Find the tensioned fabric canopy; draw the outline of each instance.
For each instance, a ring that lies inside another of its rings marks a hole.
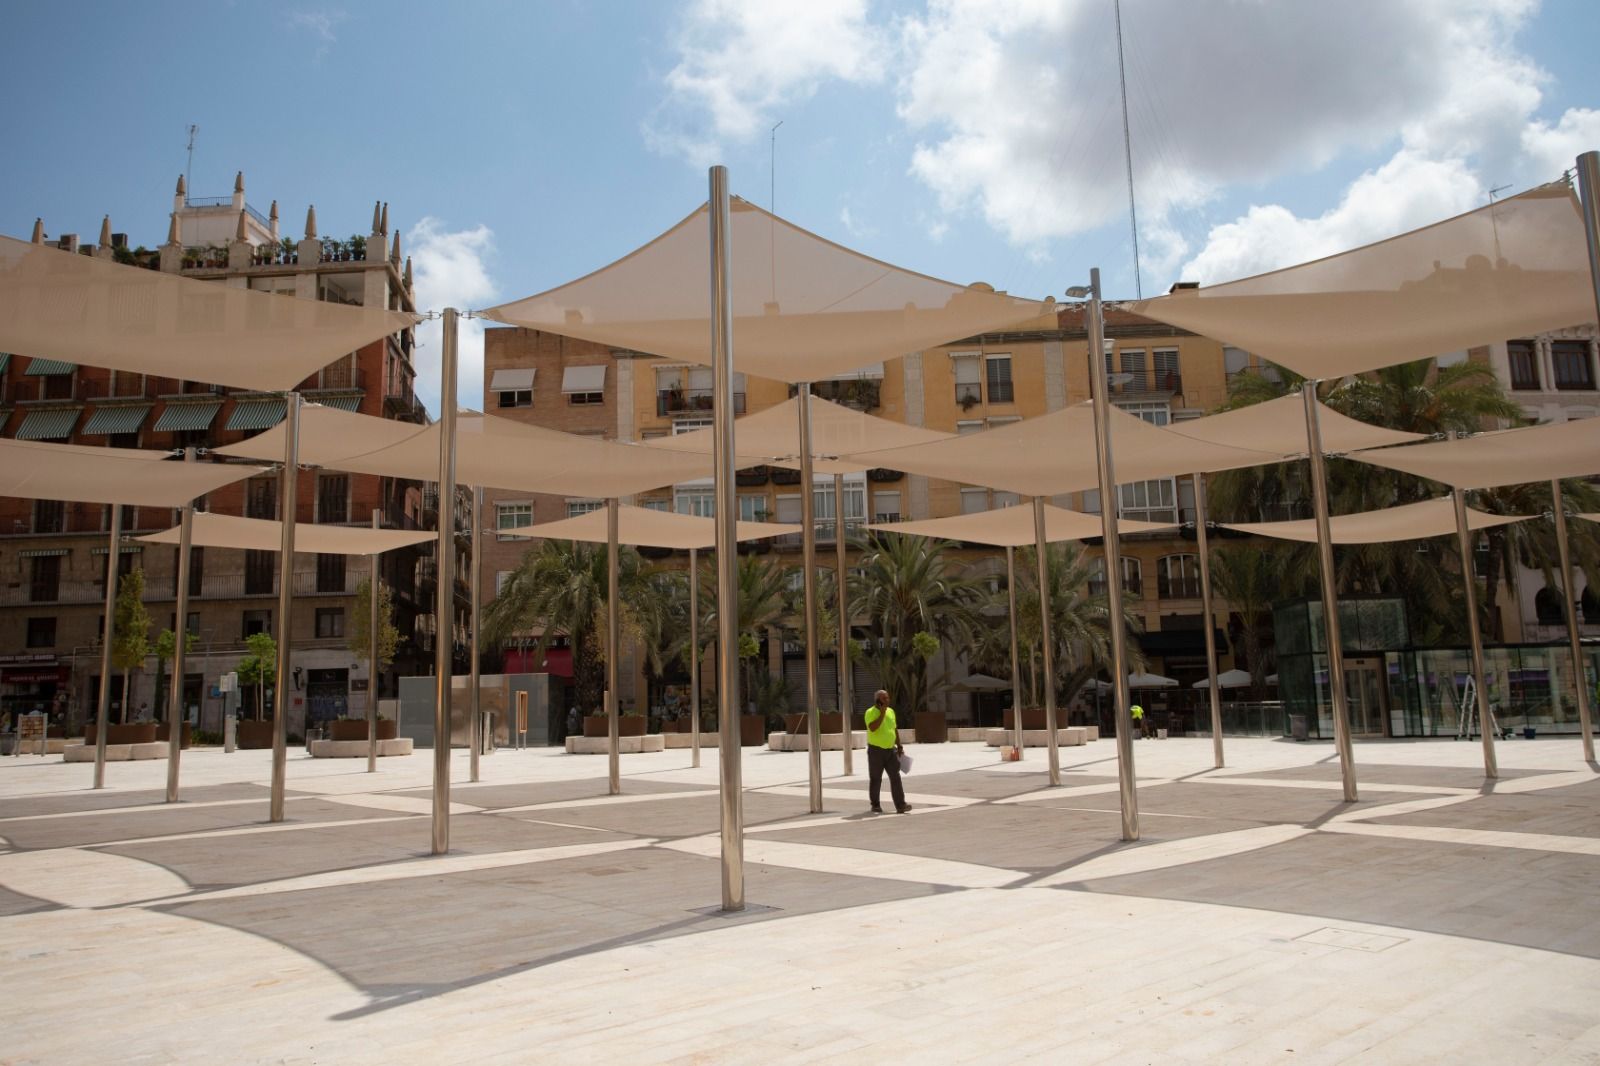
[[[710,457],[667,453],[635,444],[579,436],[490,415],[462,411],[457,420],[456,474],[459,484],[507,490],[552,493],[591,498],[621,496],[711,475]],[[307,404],[301,412],[299,455],[301,463],[337,470],[430,481],[439,478],[440,425],[422,426]],[[216,449],[223,454],[268,460],[283,453],[283,425],[278,425],[241,443]]]
[[[379,530],[358,526],[339,526],[297,522],[294,531],[295,552],[350,555],[372,555],[435,540],[437,535],[432,531]],[[199,512],[193,516],[192,546],[280,551],[282,543],[282,523],[276,520],[266,520]],[[176,526],[164,531],[134,538],[142,542],[179,545],[181,528]]]
[[[715,519],[625,505],[618,508],[618,543],[629,545],[682,550],[713,547],[715,540]],[[571,540],[598,543],[608,543],[607,514],[604,508],[569,518],[518,529],[499,531],[502,537]],[[802,532],[801,526],[792,524],[738,521],[736,535],[737,541],[749,541]]]
[[[980,285],[960,285],[901,269],[830,242],[736,197],[732,200],[729,236],[730,291],[735,369],[787,382],[818,381],[927,347],[1014,325],[1049,312],[1054,304],[1013,297]],[[710,361],[710,309],[708,207],[703,205],[671,229],[625,257],[565,285],[480,312],[489,319],[705,365]]]
[[[287,297],[134,267],[0,236],[0,349],[63,361],[267,391],[290,389],[339,357],[421,320],[417,314]]]
[[[1353,453],[1349,458],[1426,478],[1454,487],[1473,489],[1600,474],[1600,419],[1590,418],[1482,433],[1471,437]]]
[[[815,396],[810,402],[813,473],[829,475],[858,473],[876,465],[838,458],[844,455],[955,438],[952,434],[884,420]],[[735,420],[735,450],[739,466],[757,463],[800,469],[798,397]],[[652,449],[712,456],[715,429],[707,428],[646,442]]]
[[[1336,544],[1366,544],[1395,542],[1455,534],[1457,530],[1453,501],[1446,497],[1379,510],[1334,516],[1330,520],[1330,540]],[[1318,540],[1315,519],[1259,523],[1220,523],[1227,528],[1241,532],[1279,539],[1315,544]],[[1479,530],[1524,521],[1533,516],[1514,516],[1496,515],[1467,508],[1469,530]]]
[[[1032,507],[1012,506],[997,509],[936,519],[876,524],[865,527],[876,532],[902,533],[998,546],[1031,546],[1035,544],[1035,531]],[[1044,509],[1046,542],[1056,542],[1091,539],[1103,535],[1101,516],[1061,508],[1047,504]],[[1177,529],[1176,525],[1127,520],[1120,520],[1118,526],[1122,534],[1155,533]]]
[[[1242,348],[1313,378],[1334,378],[1514,337],[1595,321],[1595,311],[1581,210],[1568,185],[1557,181],[1454,218],[1357,249],[1258,276],[1131,303],[1129,310]]]
[[[1600,523],[1600,513],[1579,513],[1575,516],[1591,522]]]
[[[1193,439],[1275,453],[1286,459],[1304,456],[1307,452],[1307,432],[1304,401],[1300,395],[1289,395],[1250,406],[1171,424],[1167,428],[1172,432]],[[1426,435],[1388,429],[1367,424],[1341,414],[1318,401],[1318,420],[1324,453],[1343,454],[1357,449],[1382,447],[1424,440]],[[1118,456],[1117,471],[1121,481],[1121,462]]]
[[[241,464],[165,462],[173,453],[161,451],[54,444],[0,439],[0,496],[106,504],[178,507],[225,485],[265,472],[264,468]]]
[[[869,467],[881,467],[1031,495],[1048,496],[1098,487],[1095,428],[1092,407],[1083,403],[1004,426],[924,444],[850,455],[850,459]],[[1285,457],[1280,453],[1189,438],[1113,407],[1109,411],[1116,479],[1120,483],[1276,463]]]

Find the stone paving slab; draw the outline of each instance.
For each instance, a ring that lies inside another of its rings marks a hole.
[[[1031,761],[1032,769],[996,771],[982,769],[957,772],[929,773],[914,772],[903,776],[902,781],[909,794],[920,793],[939,796],[954,796],[981,799],[1000,799],[1049,789],[1048,772],[1041,760]],[[1062,775],[1063,788],[1085,785],[1116,785],[1117,777],[1064,771]],[[830,778],[824,783],[828,789],[842,788],[860,791],[865,797],[869,784],[863,764],[854,776]],[[888,782],[886,777],[882,785],[884,797],[888,795]]]
[[[551,808],[525,812],[510,811],[500,817],[545,821],[655,839],[671,839],[718,833],[720,826],[720,798],[714,794],[633,802],[601,803],[563,808]],[[745,823],[747,828],[808,814],[808,799],[804,796],[772,795],[748,791],[743,798]]]
[[[1377,761],[1388,757],[1389,753],[1384,751],[1370,752],[1358,749],[1356,755],[1358,787],[1364,790],[1368,781],[1377,785],[1385,783],[1429,787],[1478,789],[1483,786],[1486,780],[1480,766],[1474,767],[1415,766],[1401,763]],[[1280,778],[1337,782],[1341,780],[1341,771],[1336,759],[1329,758],[1314,765],[1230,775],[1256,779],[1271,779]],[[1549,771],[1503,767],[1499,770],[1502,780],[1538,776]],[[1471,751],[1482,752],[1475,744]]]
[[[142,838],[271,825],[267,800],[259,802],[206,807],[180,804],[157,810],[122,812],[112,810],[70,818],[38,818],[0,823],[0,833],[17,849],[81,847]],[[375,821],[400,817],[397,813],[305,797],[285,805],[286,824],[298,824],[356,819]],[[271,847],[258,842],[257,847]]]
[[[45,795],[13,797],[0,799],[0,819],[113,809],[166,803],[165,790],[93,790],[86,787],[82,790]],[[179,804],[190,803],[240,800],[259,798],[265,805],[271,796],[269,787],[248,783],[188,786],[181,789]],[[302,794],[289,789],[287,795]]]
[[[1600,780],[1593,783],[1524,794],[1489,795],[1426,811],[1372,818],[1375,824],[1409,825],[1600,838]]]
[[[57,904],[0,888],[0,917],[4,917],[56,909]]]
[[[489,809],[496,809],[535,804],[604,797],[608,795],[608,778],[603,775],[597,777],[547,782],[531,782],[512,785],[466,784],[456,783],[451,790],[452,801]],[[630,775],[625,782],[624,791],[629,795],[701,790],[702,786],[659,781]],[[400,790],[390,794],[429,800],[433,790],[425,788]]]
[[[1197,781],[1143,786],[1137,791],[1140,814],[1192,815],[1231,821],[1309,824],[1339,815],[1377,809],[1385,804],[1419,798],[1413,793],[1387,793],[1364,789],[1357,804],[1344,803],[1340,791],[1259,785],[1239,785]],[[1120,810],[1118,793],[1110,793],[1062,798],[1060,805],[1077,808]],[[1051,805],[1055,803],[1046,795],[1033,802],[1038,805]]]

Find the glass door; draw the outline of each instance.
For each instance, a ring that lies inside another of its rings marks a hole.
[[[1351,734],[1357,737],[1381,737],[1385,735],[1385,723],[1387,716],[1387,686],[1383,659],[1351,659],[1345,661],[1345,675]]]

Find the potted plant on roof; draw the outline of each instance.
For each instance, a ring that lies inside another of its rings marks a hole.
[[[364,261],[366,257],[367,237],[356,234],[350,237],[346,243],[349,252],[349,256],[352,261]]]
[[[291,237],[283,237],[280,241],[280,247],[279,262],[286,265],[297,262],[297,246]]]

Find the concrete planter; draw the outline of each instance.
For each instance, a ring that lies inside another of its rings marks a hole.
[[[124,745],[152,743],[158,740],[156,722],[140,722],[124,724],[112,724],[108,725],[107,744]],[[98,734],[96,723],[89,723],[85,729],[85,745],[96,746]]]
[[[192,745],[192,727],[189,722],[183,721],[180,736],[180,748],[187,751]],[[170,729],[167,723],[158,724],[155,740],[162,742],[170,743]]]
[[[914,728],[918,743],[944,743],[948,741],[948,727],[945,712],[919,711],[914,714]]]
[[[768,742],[765,729],[766,719],[764,715],[740,715],[740,740],[741,746],[760,746]]]
[[[1043,708],[1023,708],[1023,730],[1046,730],[1046,716]],[[1014,708],[1007,708],[1004,713],[1003,722],[1003,727],[1009,729],[1015,729]],[[1058,729],[1062,724],[1064,719],[1064,714],[1058,718]]]
[[[643,736],[646,732],[647,720],[643,715],[620,715],[619,719],[618,732],[619,737]],[[583,735],[588,738],[608,738],[607,716],[603,715],[586,715],[583,721]]]
[[[273,720],[242,720],[237,723],[236,744],[238,748],[251,750],[270,749],[273,745]]]

